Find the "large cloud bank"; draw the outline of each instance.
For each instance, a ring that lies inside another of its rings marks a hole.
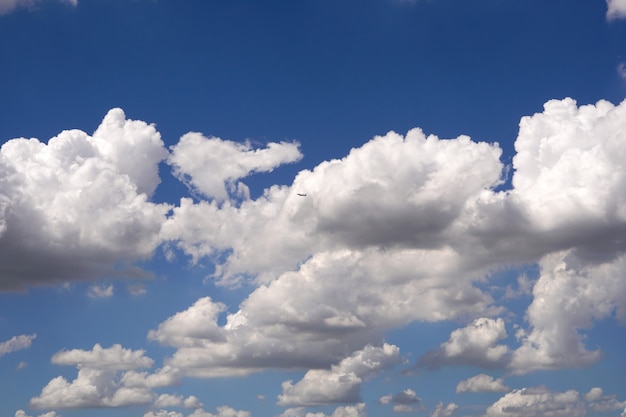
[[[161,243],[182,252],[196,262],[210,261],[216,265],[215,278],[223,285],[249,284],[254,288],[235,311],[206,296],[149,331],[148,339],[176,348],[160,370],[152,374],[138,370],[145,365],[136,363],[120,376],[110,376],[121,369],[81,368],[77,379],[98,388],[96,376],[106,371],[117,389],[150,385],[147,381],[174,381],[183,376],[210,377],[245,374],[271,368],[310,370],[300,382],[285,382],[279,403],[292,406],[358,401],[361,382],[398,359],[397,347],[384,344],[386,331],[417,321],[461,320],[468,322],[417,362],[425,366],[469,365],[486,368],[506,368],[515,373],[591,365],[601,357],[600,349],[586,347],[583,332],[596,321],[611,317],[626,321],[626,178],[626,102],[617,106],[605,101],[580,107],[571,99],[547,101],[541,113],[522,118],[508,187],[499,145],[475,141],[465,136],[444,140],[415,128],[404,136],[393,132],[374,138],[341,159],[330,160],[298,173],[290,185],[268,187],[260,198],[251,199],[243,180],[256,172],[268,172],[302,157],[296,143],[275,143],[259,149],[197,134],[186,134],[177,145],[166,151],[153,125],[125,119],[121,110],[112,110],[92,136],[78,131],[64,132],[47,143],[19,138],[3,145],[0,166],[3,171],[0,198],[0,245],[12,262],[0,262],[2,289],[16,288],[50,280],[88,279],[125,270],[134,260],[150,256]],[[526,264],[539,265],[524,323],[509,337],[501,293],[485,284],[500,270]],[[165,160],[196,195],[175,205],[156,204],[149,198],[158,183],[158,164]],[[73,390],[73,383],[61,380],[51,382],[34,405],[53,404],[50,395]],[[462,385],[461,391],[502,391],[503,383],[482,378]],[[451,415],[457,405],[440,405],[434,415]],[[99,405],[116,404],[118,397],[99,395]],[[344,391],[321,390],[320,381],[328,388],[341,383]],[[132,391],[147,394],[141,401],[152,401],[150,391]],[[367,357],[371,368],[359,366]]]

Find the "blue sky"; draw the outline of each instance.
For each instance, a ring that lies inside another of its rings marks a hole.
[[[0,328],[0,415],[20,417],[124,416],[155,417],[377,417],[396,415],[500,417],[626,416],[626,243],[626,3],[622,0],[471,0],[230,0],[0,0]]]

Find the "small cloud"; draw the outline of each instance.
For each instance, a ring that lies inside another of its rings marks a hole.
[[[106,285],[94,285],[89,288],[87,295],[91,298],[107,298],[113,296],[114,288],[112,284]]]
[[[8,340],[4,342],[0,342],[0,358],[6,354],[16,351],[29,348],[33,340],[37,337],[35,333],[31,335],[23,335],[15,336]]]
[[[485,374],[480,374],[470,378],[459,382],[456,388],[456,393],[467,392],[504,392],[510,389],[506,386],[505,386],[501,378],[497,379]]]
[[[8,14],[14,11],[19,8],[23,8],[31,10],[35,9],[36,5],[39,2],[36,0],[0,0],[0,15]],[[60,0],[64,3],[69,4],[73,6],[77,6],[78,0]]]
[[[132,284],[127,287],[127,289],[128,293],[134,296],[139,296],[144,295],[148,292],[144,284]]]
[[[18,363],[17,368],[19,370],[24,369],[27,365],[27,363],[23,361],[22,361]]]
[[[626,79],[626,62],[620,62],[617,67],[616,69],[618,74],[622,79]]]
[[[394,395],[386,395],[380,398],[379,402],[384,405],[389,404],[393,404],[393,411],[397,413],[405,413],[423,410],[422,399],[418,397],[414,391],[409,388]]]
[[[607,7],[608,5],[606,16],[607,20],[611,21],[614,20],[626,18],[626,0],[607,0]]]

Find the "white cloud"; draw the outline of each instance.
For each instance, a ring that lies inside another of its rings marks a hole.
[[[38,417],[62,417],[62,416],[54,411],[50,411],[39,415]],[[14,417],[29,417],[24,410],[17,410]]]
[[[140,388],[150,388],[165,387],[175,385],[179,383],[181,378],[181,374],[180,370],[166,365],[152,373],[144,372],[140,372],[133,370],[126,371],[121,376],[120,381],[125,387]]]
[[[335,403],[349,403],[361,401],[360,392],[361,383],[366,379],[399,362],[399,349],[393,345],[386,344],[382,347],[367,346],[362,350],[354,353],[337,364],[332,366],[330,370],[318,369],[309,370],[301,380],[295,384],[288,380],[282,384],[282,394],[278,396],[278,404],[285,406],[293,405],[302,406],[320,405]]]
[[[153,405],[153,407],[157,408],[176,407],[183,405],[184,398],[179,395],[165,393],[158,396]]]
[[[618,74],[622,79],[626,79],[626,62],[620,62],[617,67],[616,69]]]
[[[92,137],[79,130],[68,130],[49,140],[47,144],[35,139],[13,139],[3,144],[0,150],[0,290],[14,289],[37,284],[82,279],[95,279],[104,275],[111,277],[140,276],[147,274],[129,264],[137,259],[149,257],[160,242],[159,234],[170,206],[148,202],[148,198],[158,183],[158,163],[168,155],[159,134],[154,127],[143,122],[128,120],[120,109],[112,109],[107,114]]]
[[[206,411],[202,409],[196,409],[193,413],[188,415],[188,417],[251,417],[251,413],[249,411],[232,409],[234,408],[227,406],[218,406],[215,414]]]
[[[622,279],[626,268],[626,255],[622,255],[613,261],[604,263],[586,265],[572,250],[546,256],[541,262],[541,275],[533,290],[534,299],[527,311],[527,318],[531,326],[529,332],[520,332],[522,344],[514,353],[510,367],[517,373],[524,373],[534,369],[558,369],[568,367],[582,367],[590,365],[601,357],[600,350],[588,351],[578,330],[591,327],[594,320],[602,319],[614,314],[622,321],[626,320],[626,282]]]
[[[626,0],[606,0],[607,5],[608,7],[607,11],[606,16],[608,20],[614,20],[619,19],[626,18]]]
[[[35,7],[40,0],[0,0],[0,16],[10,13],[19,8],[24,8],[31,9]],[[61,0],[62,2],[67,3],[73,6],[77,6],[78,0]]]
[[[380,398],[379,401],[382,405],[391,404],[394,412],[406,413],[418,411],[423,409],[422,400],[416,394],[412,389],[407,389],[393,395],[387,395]]]
[[[505,386],[502,378],[495,379],[487,374],[479,374],[475,376],[459,382],[456,388],[456,393],[469,392],[504,392],[509,390],[509,387]]]
[[[453,415],[458,408],[458,405],[454,403],[450,403],[445,406],[443,402],[439,402],[433,411],[429,416],[432,417],[449,417]]]
[[[360,403],[355,405],[349,406],[340,406],[336,408],[330,416],[320,412],[318,413],[313,413],[305,412],[305,409],[301,407],[288,409],[277,417],[366,417],[366,408],[364,403]]]
[[[0,343],[0,357],[12,352],[20,350],[29,348],[31,346],[32,342],[37,336],[35,333],[31,335],[23,335],[15,336],[8,340]]]
[[[179,412],[164,410],[155,410],[157,411],[152,410],[145,413],[143,417],[183,417],[183,414]]]
[[[195,302],[191,307],[184,311],[176,314],[159,325],[157,330],[150,331],[148,335],[148,340],[155,340],[171,346],[202,346],[204,341],[211,341],[220,342],[224,340],[224,329],[220,328],[217,323],[218,315],[223,312],[226,308],[225,304],[213,302],[210,297],[203,297]]]
[[[153,360],[145,356],[143,350],[133,351],[114,344],[111,348],[103,348],[97,343],[90,352],[78,349],[57,352],[52,358],[52,363],[60,365],[72,365],[78,367],[78,375],[73,381],[69,382],[62,376],[52,379],[42,390],[39,396],[31,398],[30,406],[36,408],[56,408],[60,409],[106,407],[119,407],[148,404],[154,401],[155,394],[146,386],[138,385],[125,385],[119,378],[118,372],[153,366]]]
[[[586,411],[577,391],[571,390],[564,392],[554,392],[542,387],[536,388],[528,388],[511,391],[502,397],[493,404],[487,408],[486,413],[483,417],[533,417],[539,415],[549,417],[582,417],[586,416]]]
[[[65,350],[56,353],[52,356],[51,363],[59,365],[71,365],[96,369],[107,370],[125,370],[141,368],[149,368],[153,366],[154,361],[144,355],[145,350],[136,350],[126,349],[117,343],[109,348],[102,348],[99,344],[95,344],[92,350],[88,351],[79,349]]]
[[[503,319],[480,318],[475,320],[466,327],[454,330],[450,335],[449,340],[441,344],[440,348],[424,355],[419,361],[420,366],[436,367],[445,364],[462,364],[485,367],[491,367],[502,366],[508,359],[509,351],[507,345],[497,345],[498,341],[505,339],[507,335]]]
[[[87,295],[91,298],[107,298],[113,296],[114,288],[112,284],[107,285],[103,284],[101,285],[94,285],[90,286]]]
[[[265,149],[254,149],[249,142],[243,143],[228,141],[213,137],[207,138],[198,133],[187,133],[181,137],[179,142],[172,147],[172,153],[168,160],[173,168],[174,175],[194,189],[211,198],[221,201],[227,200],[229,196],[243,193],[243,197],[248,197],[247,187],[238,181],[256,172],[270,172],[275,168],[283,164],[295,162],[302,158],[298,143],[269,143]]]

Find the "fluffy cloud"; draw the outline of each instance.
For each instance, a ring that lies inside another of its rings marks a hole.
[[[382,404],[393,404],[393,412],[412,412],[417,411],[423,409],[422,402],[421,398],[417,397],[416,392],[410,389],[407,389],[393,395],[387,395],[380,398],[379,401]]]
[[[590,351],[583,345],[583,336],[579,333],[579,329],[589,328],[595,320],[605,318],[615,314],[620,321],[626,320],[626,283],[622,278],[626,268],[626,254],[612,261],[598,264],[585,264],[575,252],[567,251],[546,256],[541,262],[541,275],[533,290],[533,301],[528,308],[527,317],[531,327],[529,332],[519,332],[518,337],[523,343],[514,353],[510,367],[517,373],[524,373],[534,369],[554,369],[587,366],[598,360],[602,356],[599,350]]]
[[[439,402],[433,411],[429,416],[432,417],[449,417],[453,415],[458,408],[458,405],[454,403],[450,403],[445,406],[443,402]]]
[[[37,337],[35,333],[31,335],[23,335],[15,336],[8,340],[0,343],[0,357],[12,352],[20,350],[29,348],[31,345],[33,340]]]
[[[134,260],[149,257],[160,242],[159,234],[170,206],[148,202],[148,198],[159,182],[158,165],[167,155],[159,134],[154,127],[143,122],[128,120],[120,109],[112,109],[92,136],[78,130],[65,130],[46,144],[36,139],[13,139],[3,144],[0,150],[0,266],[0,290],[22,288],[29,285],[75,279],[95,279],[105,274],[109,276],[135,276],[142,272],[128,265]]]
[[[341,361],[338,365],[333,365],[330,370],[311,370],[306,373],[302,380],[295,384],[290,381],[284,382],[282,386],[283,393],[278,398],[278,405],[300,405],[307,406],[334,403],[348,403],[360,401],[360,387],[363,380],[376,374],[388,367],[399,362],[399,349],[395,346],[386,344],[382,347],[368,346]]]
[[[617,19],[626,18],[626,0],[606,0],[608,8],[606,15],[608,20],[613,20]]]
[[[153,410],[146,412],[143,417],[183,417],[183,414],[179,412],[164,410],[160,410],[152,411]]]
[[[459,382],[456,388],[456,393],[469,392],[504,392],[510,389],[506,386],[505,386],[501,378],[495,379],[487,374],[479,374],[475,376]]]
[[[103,348],[97,343],[91,351],[86,351],[78,349],[58,352],[52,358],[53,363],[61,365],[73,365],[78,367],[78,375],[73,381],[69,382],[62,376],[52,379],[42,390],[39,396],[30,399],[30,406],[36,408],[55,408],[59,409],[105,407],[119,407],[152,403],[155,396],[150,389],[140,385],[125,385],[119,381],[118,371],[123,371],[149,367],[153,366],[153,360],[145,356],[143,350],[133,351],[114,344],[111,348]]]
[[[615,395],[605,395],[600,387],[595,387],[583,396],[574,390],[559,392],[552,391],[543,387],[527,388],[512,391],[503,396],[487,409],[484,417],[527,417],[539,415],[550,417],[584,417],[589,413],[605,413],[618,410],[623,410],[626,405],[626,401],[622,402],[618,401]]]
[[[213,137],[207,138],[198,133],[189,133],[182,136],[177,144],[172,147],[172,152],[168,160],[173,168],[174,175],[204,195],[220,201],[227,200],[231,194],[239,194],[248,197],[247,187],[237,180],[248,176],[252,173],[263,172],[269,172],[280,165],[297,161],[302,157],[297,143],[269,143],[266,149],[253,149],[249,142],[243,143],[228,141]]]
[[[51,411],[39,415],[38,417],[61,417],[61,415],[56,413],[55,411]],[[24,410],[17,410],[14,417],[29,417]]]
[[[360,403],[352,406],[341,406],[336,408],[330,416],[323,413],[312,413],[306,412],[304,408],[296,408],[288,409],[277,417],[366,417],[366,408],[364,403]]]
[[[556,392],[550,391],[543,387],[537,388],[527,388],[518,390],[514,390],[501,398],[488,408],[484,417],[527,417],[539,415],[550,417],[585,417],[586,411],[577,391],[571,390],[564,392]]]
[[[465,364],[484,367],[502,366],[507,359],[509,351],[507,345],[498,345],[497,342],[507,337],[506,331],[503,319],[478,318],[466,327],[454,330],[450,335],[449,340],[441,344],[440,348],[424,355],[419,361],[420,366],[436,367],[445,364]]]
[[[251,417],[251,413],[249,411],[232,409],[234,408],[227,406],[218,406],[215,414],[205,411],[202,409],[197,409],[191,414],[187,417]]]

